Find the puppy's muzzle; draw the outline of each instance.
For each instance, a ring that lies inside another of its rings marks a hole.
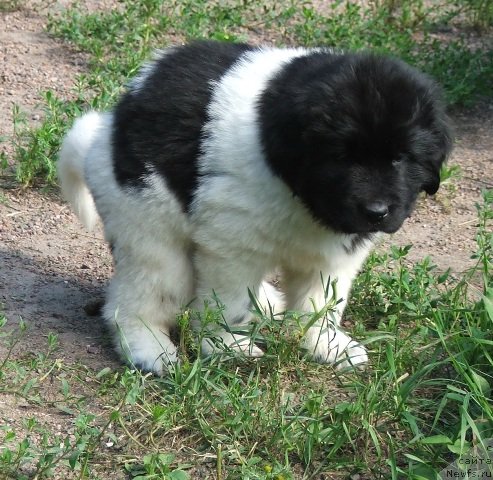
[[[384,202],[377,201],[367,204],[363,206],[363,212],[368,221],[372,224],[378,224],[389,215],[389,205]]]

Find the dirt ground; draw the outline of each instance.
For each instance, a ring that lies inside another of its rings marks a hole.
[[[23,354],[45,348],[48,332],[58,334],[60,348],[56,355],[66,362],[81,362],[96,369],[118,365],[97,317],[88,317],[83,308],[88,301],[103,294],[104,287],[111,273],[111,259],[100,230],[93,234],[88,234],[56,193],[47,193],[33,189],[23,190],[4,177],[0,177],[0,306],[12,326],[22,318],[29,324],[27,334],[15,354]],[[429,255],[442,271],[449,267],[458,275],[471,265],[476,223],[475,203],[479,201],[482,188],[493,188],[493,102],[483,102],[477,107],[452,113],[456,128],[456,147],[449,164],[460,165],[462,177],[443,187],[435,197],[422,200],[413,216],[400,231],[378,248],[387,248],[390,243],[414,245],[409,257],[413,261]],[[12,134],[12,106],[17,103],[34,123],[42,116],[40,91],[50,89],[64,97],[69,97],[76,75],[84,70],[84,59],[64,45],[51,39],[43,30],[46,20],[46,12],[39,8],[0,13],[0,136],[7,137]],[[15,404],[0,397],[0,411],[4,417],[15,417]],[[11,148],[6,141],[0,148],[11,156]],[[93,0],[88,3],[96,9],[104,3]],[[0,345],[0,360],[5,350]]]
[[[3,177],[0,182],[0,302],[10,323],[14,324],[22,317],[29,325],[27,345],[36,350],[51,331],[59,335],[62,350],[67,359],[83,361],[96,367],[105,365],[114,359],[101,342],[102,331],[97,318],[89,318],[82,308],[91,298],[101,296],[106,282],[111,272],[111,260],[101,232],[88,234],[56,194],[18,188]],[[449,267],[458,274],[472,264],[476,217],[475,203],[479,201],[481,189],[493,187],[493,102],[484,102],[473,108],[452,113],[456,134],[456,146],[449,164],[461,166],[462,177],[443,187],[436,197],[423,198],[414,214],[399,232],[378,248],[386,249],[389,244],[414,244],[408,259],[413,261],[429,255],[442,271]],[[12,110],[14,104],[18,104],[34,124],[42,115],[40,92],[50,89],[63,97],[70,97],[75,77],[84,70],[84,59],[67,46],[52,39],[44,31],[47,12],[41,7],[0,12],[0,136],[7,137],[13,133]],[[105,2],[92,0],[84,2],[91,8],[104,8]],[[6,141],[0,147],[10,158],[12,154],[10,145]]]

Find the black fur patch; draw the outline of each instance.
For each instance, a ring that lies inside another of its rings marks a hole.
[[[258,107],[261,140],[267,161],[273,172],[283,180],[308,208],[316,220],[338,232],[365,235],[379,231],[394,233],[410,214],[420,190],[433,194],[439,186],[439,170],[451,147],[451,138],[438,86],[429,78],[401,61],[368,53],[332,53],[328,51],[316,51],[287,62],[259,96]],[[155,172],[163,178],[187,211],[199,182],[197,161],[212,90],[211,83],[220,79],[242,54],[255,48],[249,45],[214,42],[197,42],[166,52],[153,66],[143,85],[131,88],[116,106],[113,137],[115,176],[122,186],[144,187],[146,175]],[[385,215],[375,216],[370,208],[375,205],[383,206]]]
[[[207,119],[206,109],[211,97],[211,82],[219,79],[243,53],[254,48],[249,45],[214,42],[196,42],[183,47],[176,48],[157,60],[151,73],[141,88],[129,90],[122,98],[115,110],[115,116],[113,137],[114,157],[114,168],[117,181],[123,186],[144,187],[144,177],[152,171],[159,173],[182,203],[185,211],[190,204],[197,182],[197,159],[200,153],[201,130]]]
[[[434,194],[439,185],[439,170],[451,147],[451,138],[437,85],[429,78],[401,61],[368,53],[335,54],[326,51],[313,53],[293,60],[270,81],[258,104],[262,141],[267,160],[273,172],[283,180],[308,208],[317,220],[334,230],[345,233],[367,234],[378,231],[395,232],[412,211],[418,193],[423,190]],[[376,220],[370,216],[368,207],[376,204],[385,205],[389,212]]]

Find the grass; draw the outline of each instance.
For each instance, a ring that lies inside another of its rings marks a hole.
[[[480,25],[483,31],[492,26],[492,0],[445,0],[438,6],[425,4],[420,0],[409,1],[383,0],[367,4],[332,2],[321,12],[308,1],[302,4],[289,0],[254,2],[246,0],[230,0],[214,2],[203,0],[148,0],[141,2],[122,0],[114,10],[89,14],[76,5],[52,17],[48,25],[48,32],[88,55],[88,70],[76,78],[71,99],[58,98],[52,91],[43,92],[45,115],[39,127],[31,128],[16,107],[13,113],[15,132],[12,140],[15,153],[16,178],[23,185],[55,182],[54,165],[61,137],[77,114],[88,108],[105,109],[112,105],[126,82],[149,56],[152,49],[193,38],[205,37],[229,41],[238,40],[268,41],[277,44],[325,45],[349,49],[370,48],[401,57],[432,75],[444,86],[447,101],[452,105],[469,105],[480,96],[492,96],[493,52],[485,39],[482,44],[481,37],[470,47],[467,40],[467,25]],[[453,27],[465,34],[456,34],[452,39],[444,33]],[[9,163],[2,157],[0,164],[4,169]]]
[[[181,321],[183,344],[181,365],[171,368],[168,377],[156,378],[128,369],[93,371],[83,365],[66,364],[57,357],[57,338],[50,334],[45,352],[23,356],[10,354],[23,340],[27,326],[23,324],[4,338],[7,353],[0,363],[0,394],[16,398],[26,407],[56,412],[71,426],[68,433],[55,433],[33,414],[20,426],[5,424],[1,429],[0,478],[48,478],[56,474],[69,478],[106,479],[110,468],[115,478],[152,479],[184,479],[188,478],[295,479],[344,478],[358,474],[362,478],[403,479],[436,479],[440,471],[474,446],[493,438],[493,407],[490,394],[493,383],[493,342],[490,331],[493,320],[493,264],[492,247],[493,191],[486,191],[478,212],[476,266],[456,280],[449,271],[439,274],[429,258],[408,267],[409,247],[392,248],[388,254],[373,254],[355,285],[348,313],[354,324],[354,330],[371,351],[371,367],[365,372],[338,372],[329,367],[309,363],[300,355],[298,323],[295,314],[279,319],[257,313],[257,327],[265,340],[266,354],[261,360],[244,361],[221,357],[201,360],[190,342],[189,312],[184,312]],[[4,318],[1,331],[7,332]]]
[[[20,6],[20,1],[22,0],[2,0],[0,3],[0,12],[9,12],[17,10]]]
[[[336,372],[331,368],[306,362],[299,352],[299,319],[294,314],[279,320],[257,313],[267,352],[263,359],[245,362],[217,357],[207,361],[197,357],[190,339],[189,311],[181,319],[183,344],[181,364],[160,380],[129,369],[94,371],[84,365],[68,364],[58,357],[57,337],[50,335],[43,353],[19,354],[29,327],[8,328],[7,319],[0,314],[0,330],[5,354],[0,360],[0,394],[9,402],[27,410],[22,423],[10,421],[6,412],[0,430],[0,478],[33,479],[60,477],[97,480],[109,478],[152,479],[212,478],[223,479],[344,479],[348,478],[437,479],[440,471],[473,446],[493,437],[493,412],[490,398],[493,381],[493,286],[492,247],[493,191],[486,192],[478,211],[476,266],[458,280],[449,272],[438,272],[429,258],[410,266],[407,258],[410,247],[392,248],[388,254],[373,254],[356,283],[347,314],[354,326],[354,332],[371,350],[371,367],[365,372]],[[51,18],[48,27],[51,34],[88,55],[88,70],[76,79],[71,98],[59,98],[52,92],[43,93],[46,114],[40,126],[33,130],[17,107],[13,110],[16,177],[22,185],[54,183],[54,162],[61,138],[73,119],[86,108],[106,109],[113,104],[126,80],[133,75],[153,48],[199,36],[227,40],[265,39],[278,44],[323,44],[346,48],[373,48],[400,56],[430,73],[443,83],[450,105],[470,104],[479,95],[492,95],[492,51],[468,48],[466,38],[442,41],[442,26],[466,24],[484,30],[491,26],[491,2],[445,0],[443,8],[430,11],[423,1],[382,0],[365,6],[336,2],[321,14],[311,3],[232,0],[226,2],[145,0],[140,2],[123,1],[112,12],[88,13],[75,6]],[[52,423],[35,414],[47,410],[67,428],[54,432]],[[442,180],[451,182],[459,173],[450,166],[442,170]],[[1,164],[7,169],[6,158],[0,157]]]

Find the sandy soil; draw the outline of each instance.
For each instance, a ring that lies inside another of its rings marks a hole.
[[[55,193],[48,194],[34,189],[24,191],[4,177],[0,183],[0,301],[10,322],[15,324],[21,316],[31,326],[28,337],[34,350],[50,330],[59,334],[63,351],[68,357],[103,366],[113,357],[103,348],[99,348],[102,332],[97,319],[88,317],[82,308],[91,298],[100,296],[111,271],[111,260],[101,232],[90,234],[83,229],[68,208]],[[480,190],[493,186],[493,103],[483,103],[475,108],[452,113],[456,129],[456,147],[449,163],[461,166],[462,177],[443,187],[435,197],[423,199],[412,217],[399,232],[378,248],[386,249],[390,243],[414,244],[408,259],[413,261],[429,255],[442,271],[450,267],[458,274],[472,264],[470,257],[475,247],[476,202],[480,201]],[[33,8],[0,13],[0,135],[7,138],[13,131],[11,112],[14,104],[18,104],[34,124],[42,114],[40,92],[50,88],[62,97],[69,97],[76,75],[83,71],[85,63],[82,55],[74,52],[67,46],[52,39],[45,33],[46,11],[39,7]],[[88,0],[89,8],[104,8],[105,2]],[[11,158],[11,146],[6,141],[0,147]]]
[[[88,316],[83,308],[90,299],[101,296],[111,272],[111,258],[100,231],[88,235],[56,193],[20,189],[6,177],[0,177],[0,305],[12,326],[22,317],[29,325],[26,336],[14,354],[19,355],[45,347],[48,332],[58,333],[60,346],[57,355],[66,362],[81,362],[96,369],[118,365],[98,318]],[[456,126],[456,148],[449,163],[461,166],[462,178],[445,187],[433,198],[423,199],[414,215],[399,233],[379,248],[387,248],[390,242],[414,245],[409,258],[414,261],[429,254],[442,271],[450,266],[458,275],[472,263],[470,256],[474,250],[475,222],[475,203],[479,201],[481,188],[493,188],[493,103],[483,103],[471,110],[456,112],[452,115]],[[33,123],[41,117],[39,91],[51,89],[61,96],[68,98],[76,75],[84,70],[84,57],[52,39],[43,31],[47,13],[40,8],[0,13],[0,136],[7,137],[12,134],[11,112],[13,104],[19,104]],[[16,410],[15,399],[0,398],[0,412],[14,424],[23,412]],[[3,143],[0,147],[9,157],[13,153],[8,143]],[[102,2],[88,1],[93,8],[101,7]],[[0,345],[0,359],[5,350]]]

